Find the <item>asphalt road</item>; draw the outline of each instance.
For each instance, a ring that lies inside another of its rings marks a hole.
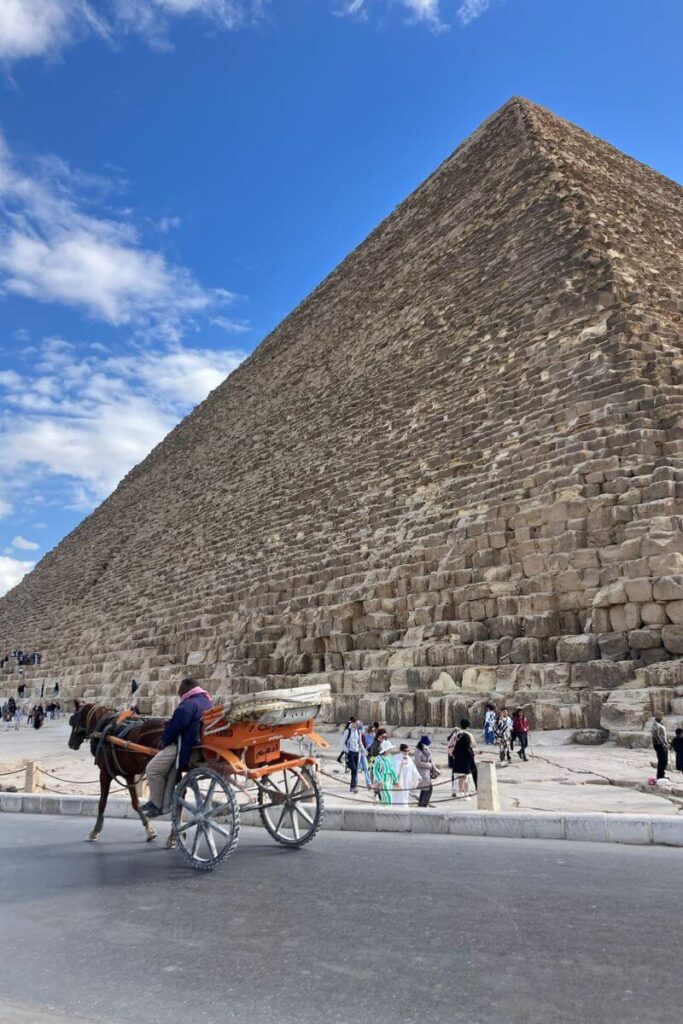
[[[281,850],[259,830],[244,828],[236,854],[210,875],[195,873],[161,843],[146,844],[137,822],[109,821],[98,845],[83,842],[89,823],[84,819],[0,815],[0,1024],[232,1024],[458,1024],[595,1024],[623,1024],[678,1017],[683,991],[677,954],[682,887],[683,851],[597,844],[381,834],[325,833],[303,851]]]

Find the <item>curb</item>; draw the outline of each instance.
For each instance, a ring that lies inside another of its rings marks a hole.
[[[323,830],[365,832],[411,832],[417,834],[430,834],[523,839],[558,839],[575,841],[683,847],[683,815],[641,815],[594,812],[581,813],[456,811],[444,812],[426,809],[421,810],[380,808],[333,808],[326,810],[322,825]],[[0,793],[0,812],[96,817],[98,801],[96,797],[60,796],[15,793]],[[107,818],[139,820],[128,801],[121,798],[111,798],[107,806]],[[257,811],[243,813],[241,820],[245,826],[259,826],[260,822]]]

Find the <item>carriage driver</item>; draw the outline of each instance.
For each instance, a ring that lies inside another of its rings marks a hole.
[[[194,679],[189,677],[182,680],[178,690],[180,704],[166,725],[160,743],[161,749],[149,762],[146,769],[150,800],[139,809],[148,817],[156,817],[162,814],[163,798],[169,772],[175,768],[178,751],[180,745],[179,768],[184,769],[188,768],[192,748],[198,744],[200,736],[200,729],[203,712],[212,707],[212,701],[207,691],[200,687]]]

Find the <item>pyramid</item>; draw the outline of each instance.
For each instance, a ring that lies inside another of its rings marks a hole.
[[[127,476],[112,494],[0,602],[0,649],[41,650],[44,662],[26,676],[61,680],[62,693],[122,700],[135,676],[148,709],[164,713],[186,668],[217,694],[330,681],[337,722],[353,713],[397,725],[450,726],[466,711],[478,723],[486,699],[525,706],[536,727],[605,727],[624,737],[641,730],[654,709],[683,711],[683,361],[681,346],[681,188],[540,106],[513,98],[486,121],[255,349],[254,353]],[[11,667],[5,668],[0,687],[9,687]]]

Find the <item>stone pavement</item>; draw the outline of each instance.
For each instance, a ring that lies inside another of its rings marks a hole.
[[[683,810],[683,774],[670,770],[671,786],[668,790],[646,786],[647,778],[652,775],[653,751],[644,749],[626,749],[609,742],[599,746],[585,746],[570,742],[572,730],[537,733],[532,736],[533,755],[527,763],[520,762],[514,753],[512,763],[498,770],[501,810],[616,813],[674,815]],[[21,768],[27,759],[40,763],[46,793],[96,796],[98,792],[97,773],[87,744],[77,752],[67,749],[69,726],[63,717],[59,722],[47,722],[40,732],[23,726],[19,733],[0,731],[0,786],[23,785],[23,775],[3,776],[3,772]],[[340,746],[340,734],[336,731],[326,733],[331,746],[321,760],[327,808],[364,807],[377,806],[371,794],[363,787],[356,796],[348,792],[348,776],[335,760]],[[454,800],[450,794],[450,776],[446,765],[445,730],[434,730],[432,734],[435,759],[442,772],[433,793],[434,805],[442,810],[473,810],[477,808],[476,796],[470,801]],[[485,748],[480,742],[479,760],[496,760],[496,748]],[[413,748],[419,731],[404,738]],[[396,744],[404,737],[394,737]],[[397,730],[403,734],[412,730]]]

